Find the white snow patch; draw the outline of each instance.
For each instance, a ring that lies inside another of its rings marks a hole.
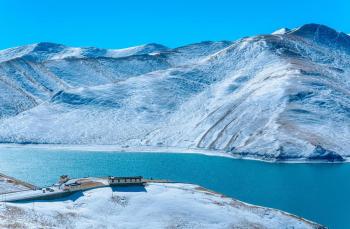
[[[291,30],[287,28],[282,28],[280,29],[279,29],[273,32],[272,34],[275,35],[282,35],[287,33]]]

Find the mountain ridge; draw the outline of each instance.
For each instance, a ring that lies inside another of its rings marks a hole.
[[[165,46],[159,44],[153,43],[127,48],[119,49],[103,49],[92,47],[71,47],[61,44],[49,42],[41,42],[37,43],[3,50],[0,50],[0,56],[4,56],[0,60],[0,62],[9,61],[18,58],[24,58],[30,61],[39,62],[58,59],[73,58],[89,58],[108,57],[115,58],[146,54],[159,51],[166,51],[168,48]]]

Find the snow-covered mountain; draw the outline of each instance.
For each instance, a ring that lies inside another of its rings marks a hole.
[[[172,49],[158,44],[152,44],[119,50],[109,50],[94,48],[73,48],[51,43],[42,43],[4,50],[0,52],[0,143],[100,144],[111,144],[121,146],[159,146],[199,148],[229,152],[239,157],[254,158],[269,160],[320,160],[339,161],[346,160],[350,155],[350,36],[322,25],[308,24],[295,29],[284,29],[272,34],[245,38],[232,42],[204,42]]]

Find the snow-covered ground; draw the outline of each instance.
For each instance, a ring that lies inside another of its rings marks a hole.
[[[277,161],[346,161],[350,155],[350,37],[325,26],[314,24],[308,24],[292,30],[286,29],[270,34],[241,39],[234,42],[204,42],[172,49],[156,44],[152,44],[119,50],[107,50],[95,48],[74,48],[52,43],[41,43],[0,51],[0,143],[70,144],[83,145],[113,145],[126,148],[153,147],[206,150],[211,152],[230,153],[237,157]]]
[[[0,173],[0,195],[6,193],[10,193],[24,191],[29,190],[29,188],[17,183],[12,180],[8,178],[3,176]]]
[[[124,187],[113,188],[99,188],[75,194],[69,198],[53,201],[42,201],[23,203],[0,203],[0,228],[6,228],[107,228],[212,228],[296,228],[324,228],[319,225],[281,211],[247,204],[212,192],[195,185],[176,183],[150,183],[146,186]]]
[[[28,188],[17,184],[15,184],[11,182],[5,178],[0,177],[0,195],[4,193],[16,192],[21,191],[28,190]]]

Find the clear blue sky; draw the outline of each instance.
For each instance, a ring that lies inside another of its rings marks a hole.
[[[239,1],[219,0],[170,0],[119,0],[26,0],[0,0],[0,49],[43,41],[49,41],[74,46],[95,46],[103,48],[120,48],[153,42],[163,44],[172,47],[205,40],[234,40],[241,37],[258,34],[269,33],[281,27],[295,27],[311,22],[325,24],[338,30],[350,33],[350,0],[291,0],[287,1],[279,0],[243,0]]]

